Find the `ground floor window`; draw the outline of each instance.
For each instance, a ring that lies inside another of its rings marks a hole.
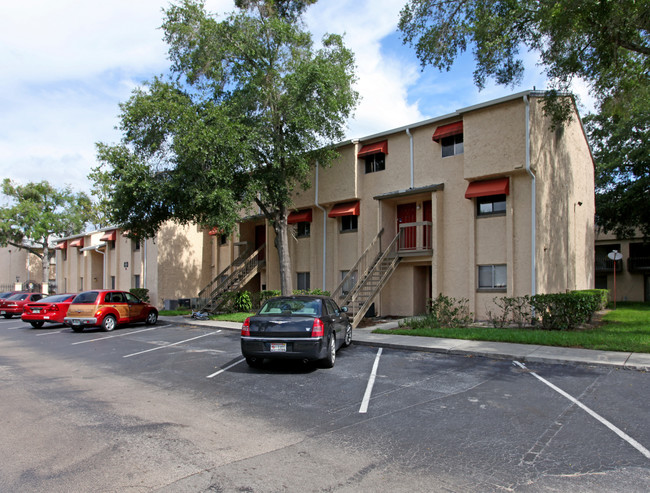
[[[116,278],[115,276],[111,276],[111,289],[116,289]]]
[[[138,289],[141,287],[140,284],[140,275],[134,275],[133,282],[133,287]]]
[[[595,289],[607,289],[607,275],[597,275],[595,278]]]
[[[350,215],[346,216],[341,216],[341,232],[357,231],[358,227],[358,216],[354,215]]]
[[[309,222],[299,222],[296,226],[296,237],[301,238],[305,238],[310,237],[310,227],[311,223]]]
[[[83,291],[84,289],[84,284],[83,280],[84,281],[83,277],[80,277],[79,290],[79,291]]]
[[[310,272],[298,272],[297,275],[297,289],[300,290],[310,290]]]
[[[505,291],[507,284],[507,268],[505,264],[496,264],[492,265],[486,265],[478,266],[478,289],[502,290]]]

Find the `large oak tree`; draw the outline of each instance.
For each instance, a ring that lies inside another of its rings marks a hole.
[[[234,226],[243,207],[256,203],[274,229],[279,257],[282,293],[289,293],[292,289],[287,220],[296,187],[308,187],[310,172],[315,165],[328,166],[337,155],[331,145],[343,139],[346,120],[356,105],[358,96],[351,86],[355,82],[353,53],[346,49],[340,36],[327,34],[318,50],[313,45],[311,36],[304,28],[301,17],[312,0],[240,0],[236,2],[238,9],[222,20],[206,12],[201,2],[186,0],[166,10],[163,28],[171,62],[170,75],[157,77],[135,91],[130,99],[121,105],[122,142],[116,145],[98,144],[98,156],[103,165],[95,173],[104,173],[103,185],[109,184],[111,218],[135,235],[152,236],[164,221],[193,222],[229,230]]]

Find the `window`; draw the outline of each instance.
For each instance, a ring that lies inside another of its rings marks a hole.
[[[351,274],[342,287],[342,294],[346,294],[351,291],[352,288],[356,285],[357,281],[357,270],[351,272]],[[347,275],[349,271],[345,270],[341,272],[341,281],[343,281]]]
[[[296,237],[301,238],[306,238],[310,237],[310,222],[299,222],[296,226]]]
[[[140,288],[140,275],[136,274],[133,278],[133,287],[136,288]]]
[[[506,195],[492,195],[494,196],[477,197],[477,216],[483,216],[506,215]]]
[[[67,249],[63,249],[62,251],[61,249],[62,259],[63,261],[67,261]]]
[[[297,289],[306,291],[310,290],[310,272],[298,272],[297,275]]]
[[[341,216],[341,232],[346,232],[357,231],[358,227],[358,216],[351,215],[349,216]]]
[[[376,153],[378,154],[373,154],[365,157],[365,172],[366,174],[383,170],[385,169],[385,155],[382,153]]]
[[[463,154],[464,150],[463,137],[463,133],[451,136],[442,138],[440,141],[442,149],[442,158],[460,154]]]
[[[84,285],[83,281],[84,281],[83,277],[80,277],[79,290],[79,291],[83,291],[84,289]]]
[[[226,244],[228,239],[228,237],[226,234],[223,234],[219,235],[219,245],[222,246]]]
[[[111,276],[111,289],[116,289],[116,278],[115,276]]]
[[[139,251],[140,249],[140,241],[138,240],[132,240],[133,248],[134,251]]]
[[[505,264],[499,265],[487,265],[478,267],[478,272],[479,276],[478,285],[478,289],[495,290],[505,290],[507,286],[507,269]]]

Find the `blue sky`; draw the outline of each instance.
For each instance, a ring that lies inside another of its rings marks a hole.
[[[160,28],[163,8],[170,4],[167,0],[112,0],[108,2],[92,2],[85,0],[26,0],[22,2],[2,2],[0,7],[0,97],[0,178],[9,178],[19,183],[46,180],[58,187],[69,185],[76,191],[90,191],[91,184],[86,176],[96,165],[95,142],[116,143],[121,137],[117,130],[119,106],[141,82],[165,71],[169,66]],[[450,72],[440,73],[431,67],[422,71],[413,51],[402,44],[396,30],[400,10],[406,0],[321,0],[307,11],[306,24],[317,41],[326,32],[345,34],[345,44],[356,53],[358,89],[362,99],[349,125],[348,138],[358,138],[452,112],[458,109],[527,89],[543,89],[546,83],[533,54],[523,53],[527,69],[522,85],[514,88],[489,85],[480,93],[472,82],[473,62],[470,53],[461,57]],[[206,7],[209,12],[224,13],[234,10],[232,0],[206,0]],[[582,116],[592,109],[586,86],[578,84],[574,88],[584,105],[581,109]]]

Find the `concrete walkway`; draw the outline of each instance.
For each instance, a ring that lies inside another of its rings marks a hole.
[[[353,334],[353,343],[370,346],[461,355],[468,355],[500,359],[558,364],[576,364],[605,366],[644,371],[650,371],[650,354],[569,348],[549,346],[452,339],[384,334],[372,334],[376,328],[389,329],[399,326],[397,321],[391,321],[374,326],[354,329]],[[183,316],[168,317],[162,316],[159,320],[177,323],[237,331],[241,330],[241,323],[218,321],[202,321]]]

